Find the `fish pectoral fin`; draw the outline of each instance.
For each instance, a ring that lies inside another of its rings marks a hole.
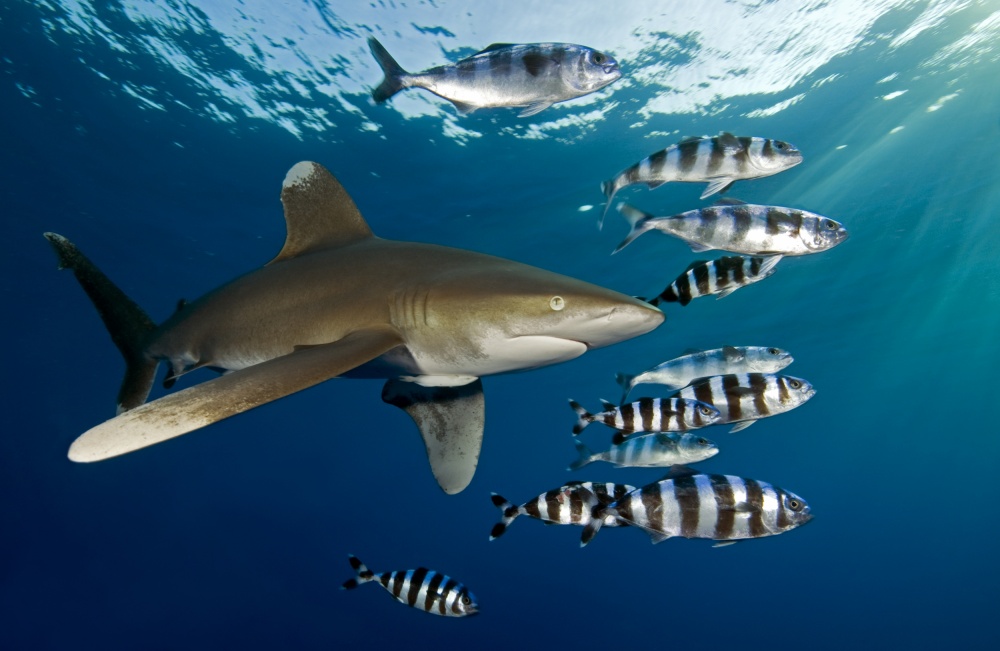
[[[553,105],[553,102],[545,100],[547,101],[541,101],[530,104],[521,111],[518,115],[518,117],[528,117],[536,114]]]
[[[468,115],[475,111],[479,107],[459,101],[451,100],[455,107],[457,111],[460,115]]]
[[[740,541],[737,540],[728,540],[724,541],[719,541],[712,545],[712,548],[719,548],[733,545]]]
[[[730,431],[730,433],[735,433],[744,430],[752,425],[757,421],[753,420],[749,420],[736,423]]]
[[[383,401],[403,409],[417,425],[423,438],[432,472],[444,493],[455,494],[466,488],[471,481],[477,466],[482,442],[485,419],[484,400],[481,380],[477,380],[460,386],[439,386],[427,387],[411,382],[393,379],[386,382],[382,394]]]
[[[93,462],[131,452],[181,435],[315,385],[359,366],[402,344],[403,340],[395,328],[379,327],[354,332],[337,341],[296,351],[222,376],[158,399],[125,412],[89,430],[75,440],[69,449],[69,459],[78,462]]]
[[[714,194],[726,191],[736,180],[729,177],[723,177],[716,179],[710,180],[708,184],[702,193],[699,198],[704,199]]]

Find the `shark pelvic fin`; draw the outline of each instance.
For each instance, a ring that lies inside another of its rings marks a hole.
[[[425,387],[415,383],[392,379],[385,384],[382,394],[382,400],[407,412],[419,428],[424,441],[432,471],[442,490],[448,494],[455,494],[465,489],[471,481],[477,466],[482,442],[485,419],[484,400],[481,380],[477,379],[471,383],[453,387],[443,386]]]
[[[281,196],[286,222],[286,240],[279,254],[267,264],[271,264],[319,250],[338,247],[372,237],[372,231],[347,192],[325,167],[317,163],[305,161],[295,164],[289,171],[283,183]]]
[[[98,461],[130,452],[176,437],[320,383],[365,363],[403,343],[400,335],[390,327],[379,327],[356,331],[332,343],[307,348],[242,369],[163,397],[126,412],[91,429],[76,439],[69,449],[69,459],[79,462]]]

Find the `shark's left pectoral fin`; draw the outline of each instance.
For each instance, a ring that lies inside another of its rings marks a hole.
[[[378,327],[354,332],[332,343],[298,349],[292,353],[257,364],[163,397],[121,414],[91,429],[76,439],[69,449],[69,459],[79,462],[98,461],[130,452],[173,438],[312,386],[350,370],[375,358],[403,343],[399,333],[389,327]]]
[[[476,469],[482,443],[485,415],[482,384],[479,379],[461,386],[443,386],[425,387],[416,383],[392,379],[385,384],[382,395],[383,401],[403,409],[417,425],[422,435],[433,474],[443,491],[453,495],[466,488],[471,481]]]

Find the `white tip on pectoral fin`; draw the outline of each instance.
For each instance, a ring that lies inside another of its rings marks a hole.
[[[75,440],[69,450],[69,459],[76,462],[93,462],[125,454],[190,432],[210,424],[307,388],[348,371],[375,358],[401,343],[400,335],[391,328],[374,328],[353,333],[335,342],[303,349],[217,378],[163,397],[125,412],[89,430]]]

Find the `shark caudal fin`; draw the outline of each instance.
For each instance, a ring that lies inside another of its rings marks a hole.
[[[43,234],[57,254],[60,269],[70,269],[96,308],[110,335],[126,362],[126,372],[117,398],[117,412],[122,413],[143,404],[147,398],[155,378],[158,361],[145,355],[144,349],[148,336],[155,330],[156,325],[143,310],[116,286],[86,257],[66,237],[49,232]]]
[[[369,48],[386,77],[371,93],[376,103],[383,103],[391,97],[408,86],[405,79],[409,75],[394,59],[379,41],[373,37],[368,37]]]

